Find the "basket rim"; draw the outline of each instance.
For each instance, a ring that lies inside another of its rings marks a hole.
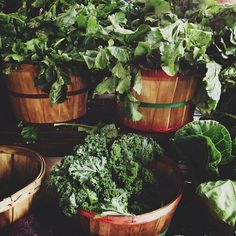
[[[37,191],[37,190],[41,184],[41,183],[46,171],[46,164],[44,159],[40,154],[33,150],[28,148],[17,146],[0,145],[0,153],[13,154],[26,154],[31,156],[29,157],[37,158],[39,161],[41,166],[38,174],[34,180],[32,181],[27,185],[10,196],[5,198],[1,201],[0,202],[0,213],[5,211],[11,208],[16,204],[21,201],[22,198],[32,193]]]

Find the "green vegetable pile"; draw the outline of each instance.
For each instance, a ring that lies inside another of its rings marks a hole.
[[[89,134],[85,139],[84,144],[77,145],[74,149],[73,154],[65,157],[59,165],[55,166],[52,171],[48,186],[56,191],[58,195],[60,204],[65,214],[69,216],[76,214],[78,209],[86,210],[90,212],[94,211],[102,215],[120,214],[122,215],[143,213],[152,210],[156,209],[160,206],[161,202],[157,200],[158,196],[157,180],[151,166],[154,159],[163,154],[163,149],[153,139],[134,134],[128,134],[116,137],[117,133],[112,137],[105,137],[106,129],[102,128],[104,132]],[[151,194],[146,192],[147,189],[152,189]],[[151,198],[156,200],[149,201]]]
[[[52,0],[48,1],[35,0],[30,3],[23,0],[19,7],[12,12],[7,12],[4,1],[0,5],[0,24],[1,28],[0,37],[0,45],[2,61],[10,64],[13,68],[18,66],[22,63],[38,63],[41,69],[39,77],[34,84],[49,94],[51,104],[63,102],[66,98],[67,85],[71,84],[70,75],[85,72],[85,76],[89,75],[95,89],[93,94],[116,93],[118,98],[123,101],[123,112],[126,117],[135,121],[140,120],[143,116],[137,111],[140,103],[131,93],[134,89],[139,95],[142,89],[141,76],[141,70],[163,70],[170,75],[185,74],[193,73],[199,75],[195,78],[200,81],[200,88],[195,98],[194,102],[203,114],[209,114],[215,109],[220,98],[221,90],[221,84],[234,84],[235,68],[235,5],[229,6],[219,5],[213,0],[192,1],[188,0],[149,0],[145,1],[137,0],[125,1],[103,0],[63,1]]]

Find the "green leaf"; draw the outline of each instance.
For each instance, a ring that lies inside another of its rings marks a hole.
[[[122,94],[128,90],[129,90],[131,83],[131,76],[126,76],[126,77],[119,80],[118,83],[117,88],[116,86],[116,91],[120,93],[121,94]]]
[[[112,70],[112,74],[117,77],[121,79],[125,78],[128,74],[129,76],[129,71],[127,71],[121,63],[117,63],[113,68]]]
[[[134,55],[136,57],[141,57],[149,53],[151,50],[149,42],[139,42],[137,47],[135,48]]]
[[[139,94],[141,94],[142,86],[142,78],[141,73],[139,70],[138,72],[135,76],[134,86],[133,87],[134,91],[138,93]]]
[[[27,144],[31,144],[36,142],[38,138],[39,131],[38,127],[32,126],[23,126],[23,124],[21,123],[19,123],[18,126],[19,127],[21,128],[21,136],[23,139]]]
[[[148,0],[146,1],[145,2],[145,6],[144,11],[147,12],[151,12],[155,13],[155,15],[159,16],[159,17],[163,15],[165,13],[171,12],[169,11],[171,10],[169,2],[165,0]]]
[[[114,93],[117,86],[117,79],[114,77],[108,77],[110,78],[105,78],[102,82],[98,84],[95,90],[94,95],[98,94],[99,95],[107,93]]]
[[[131,76],[129,70],[123,67],[123,66],[120,62],[113,67],[112,72],[113,76],[117,77],[119,78],[118,83],[116,89],[116,91],[122,94],[126,91],[130,89],[131,83]]]
[[[129,94],[130,95],[125,95],[125,96],[122,100],[123,104],[122,105],[122,111],[127,118],[133,121],[137,121],[141,120],[142,116],[142,115],[138,110],[138,106],[139,108],[140,103],[136,98]]]
[[[95,67],[95,61],[98,54],[98,52],[94,50],[87,50],[86,52],[82,53],[80,53],[80,54],[84,60],[89,70],[90,69],[91,69]]]
[[[231,226],[231,228],[235,230],[236,228],[236,193],[235,195],[236,189],[236,181],[226,180],[219,180],[221,181],[203,183],[199,185],[196,191],[197,194],[202,197],[208,200],[212,210],[217,214],[219,218],[227,224]]]
[[[167,44],[164,43],[160,45],[161,59],[161,66],[164,71],[169,75],[172,76],[176,75],[179,71],[179,59],[183,56],[184,52],[183,47],[183,42],[178,43],[180,44],[171,44],[167,43]]]
[[[214,173],[214,174],[218,175],[218,166],[230,162],[232,159],[232,141],[229,133],[227,129],[216,121],[210,120],[203,120],[201,121],[193,121],[186,125],[175,133],[173,141],[179,153],[189,160],[193,163],[198,166],[198,170],[200,171],[202,166],[202,172],[204,169],[208,169]],[[197,148],[198,152],[195,152]]]
[[[60,14],[57,18],[57,25],[61,27],[68,27],[75,24],[77,15],[76,9],[75,9],[73,5],[72,8],[70,8],[67,12]]]
[[[13,60],[19,62],[21,62],[25,60],[26,59],[22,56],[18,54],[9,54],[5,59],[6,62]]]
[[[125,63],[129,61],[130,59],[130,54],[128,50],[128,49],[115,46],[111,46],[107,47],[107,48],[111,55],[115,57],[118,61],[118,62]]]
[[[221,84],[219,80],[219,74],[221,70],[221,66],[215,62],[211,61],[206,64],[206,66],[207,72],[201,83],[201,85],[196,97],[194,98],[194,102],[203,114],[208,114],[215,109],[220,98],[221,92]]]
[[[88,20],[87,25],[86,33],[89,34],[96,34],[98,32],[99,26],[98,21],[97,23],[97,18],[94,16],[90,16]]]
[[[109,58],[107,54],[107,53],[106,49],[100,49],[95,59],[95,68],[101,69],[105,69],[107,66]]]

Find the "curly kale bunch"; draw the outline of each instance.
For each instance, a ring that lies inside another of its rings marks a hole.
[[[145,211],[146,207],[142,208],[143,202],[140,206],[137,199],[134,206],[130,206],[131,199],[141,194],[143,190],[147,186],[155,186],[156,178],[150,166],[155,157],[163,154],[163,150],[153,139],[134,134],[123,135],[112,140],[102,133],[98,134],[91,133],[87,136],[84,143],[76,146],[73,154],[65,157],[59,165],[54,166],[48,185],[50,189],[55,189],[58,195],[60,205],[66,215],[71,216],[77,213],[78,208],[90,211],[95,211],[100,214],[104,215],[109,214],[120,214],[125,215]]]

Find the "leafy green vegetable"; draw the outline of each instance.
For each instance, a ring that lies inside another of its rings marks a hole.
[[[228,163],[232,160],[232,143],[230,135],[227,129],[216,121],[210,120],[202,120],[200,121],[195,121],[191,122],[176,132],[173,139],[174,144],[178,153],[181,157],[186,159],[192,165],[201,181],[205,180],[212,177],[217,178],[219,177],[219,166]]]
[[[214,110],[216,109],[218,101],[220,100],[221,90],[221,84],[219,80],[219,74],[221,69],[220,65],[214,62],[209,62],[206,64],[207,70],[206,74],[202,81],[201,86],[196,97],[194,99],[195,104],[196,104],[200,111],[204,114],[208,114]]]
[[[212,208],[216,213],[221,220],[228,224],[235,230],[236,228],[236,193],[235,195],[236,189],[236,181],[226,180],[225,181],[221,180],[220,181],[203,183],[198,186],[197,190],[197,194],[204,198],[207,198]]]
[[[126,215],[132,213],[129,209],[142,209],[143,203],[139,206],[137,197],[136,208],[131,204],[130,199],[135,196],[141,195],[143,189],[147,186],[152,186],[152,189],[155,188],[156,180],[155,176],[150,167],[151,162],[158,156],[163,154],[163,150],[153,139],[133,134],[122,135],[114,140],[114,135],[111,136],[108,130],[113,130],[114,126],[110,125],[101,127],[99,135],[94,129],[86,138],[84,144],[80,144],[75,146],[73,154],[65,157],[59,165],[54,166],[49,182],[49,189],[55,189],[59,197],[60,205],[66,215],[70,216],[76,213],[78,209],[83,209],[89,211],[96,211],[99,215],[114,214],[119,214]]]
[[[24,126],[22,122],[21,121],[18,125],[19,128],[21,128],[21,133],[20,133],[22,137],[27,144],[35,143],[38,138],[39,131],[38,127],[32,126]]]

